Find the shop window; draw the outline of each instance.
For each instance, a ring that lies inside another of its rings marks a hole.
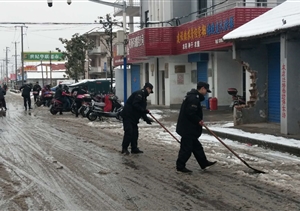
[[[257,4],[257,7],[267,7],[267,0],[256,0]]]

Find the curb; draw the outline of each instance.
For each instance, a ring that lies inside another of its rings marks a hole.
[[[246,137],[226,133],[217,131],[211,130],[212,131],[218,136],[221,138],[225,138],[229,139],[243,143],[250,143],[253,145],[257,145],[260,147],[282,152],[284,153],[288,152],[289,153],[300,157],[300,149],[296,147],[288,146],[275,143],[266,142],[262,140]],[[203,129],[203,133],[212,135],[204,128]]]

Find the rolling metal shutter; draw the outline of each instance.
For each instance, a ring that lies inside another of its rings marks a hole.
[[[280,43],[274,43],[268,45],[268,98],[268,121],[270,122],[274,122],[279,123],[280,121]]]
[[[140,80],[140,65],[131,65],[131,90],[132,94],[133,92],[138,90],[141,89]]]
[[[207,82],[208,80],[208,63],[207,61],[203,61],[201,62],[197,62],[197,79],[198,83],[200,81]],[[205,100],[200,103],[204,106],[206,106],[208,100],[208,96],[206,94],[205,99]]]

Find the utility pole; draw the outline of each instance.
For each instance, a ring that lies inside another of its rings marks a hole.
[[[41,65],[42,77],[42,86],[44,87],[45,86],[44,83],[44,79],[43,70],[43,66],[42,59],[40,65]]]
[[[50,67],[50,82],[52,88],[52,61],[51,56],[52,58],[51,52],[51,50],[49,55]]]
[[[8,83],[8,55],[9,47],[6,47],[5,52],[6,50],[6,60],[5,58],[6,64],[6,86]]]
[[[17,72],[18,68],[17,63],[17,43],[20,43],[18,42],[14,42],[15,46],[15,55],[13,55],[15,58],[15,77],[16,77],[15,81],[15,85],[17,85],[17,74],[18,76]]]
[[[127,1],[123,0],[123,2],[117,3],[108,2],[101,0],[88,0],[90,1],[101,4],[110,6],[119,8],[123,10],[123,27],[125,37],[126,35],[126,9],[127,7],[126,2]],[[123,63],[124,69],[123,73],[124,77],[124,103],[126,102],[127,98],[127,56],[126,47],[128,40],[126,39],[124,39],[124,46]],[[110,56],[113,57],[113,55]]]
[[[11,71],[12,75],[14,72],[14,64],[12,64]],[[12,84],[13,86],[12,78],[9,79],[11,79],[10,82],[11,88],[13,88]]]
[[[4,79],[5,75],[4,70],[5,72],[5,61],[7,60],[3,59],[2,70],[1,71],[3,83],[4,83]]]
[[[3,74],[3,68],[2,70],[3,67],[1,63],[0,64],[0,71],[1,75],[0,79],[2,80]]]
[[[22,85],[24,85],[24,57],[23,46],[24,48],[23,40],[23,36],[24,36],[23,32],[23,28],[26,27],[27,29],[27,26],[15,26],[17,27],[21,27],[21,59],[22,67],[21,65],[22,79]]]

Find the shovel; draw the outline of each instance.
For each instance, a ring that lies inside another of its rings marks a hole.
[[[208,131],[220,142],[231,152],[242,162],[249,168],[255,171],[253,172],[255,173],[262,173],[264,174],[265,172],[254,168],[252,167],[237,154],[222,141],[219,137],[204,124],[203,125],[206,129]],[[167,129],[150,113],[148,114],[163,128],[179,143],[181,142]]]

